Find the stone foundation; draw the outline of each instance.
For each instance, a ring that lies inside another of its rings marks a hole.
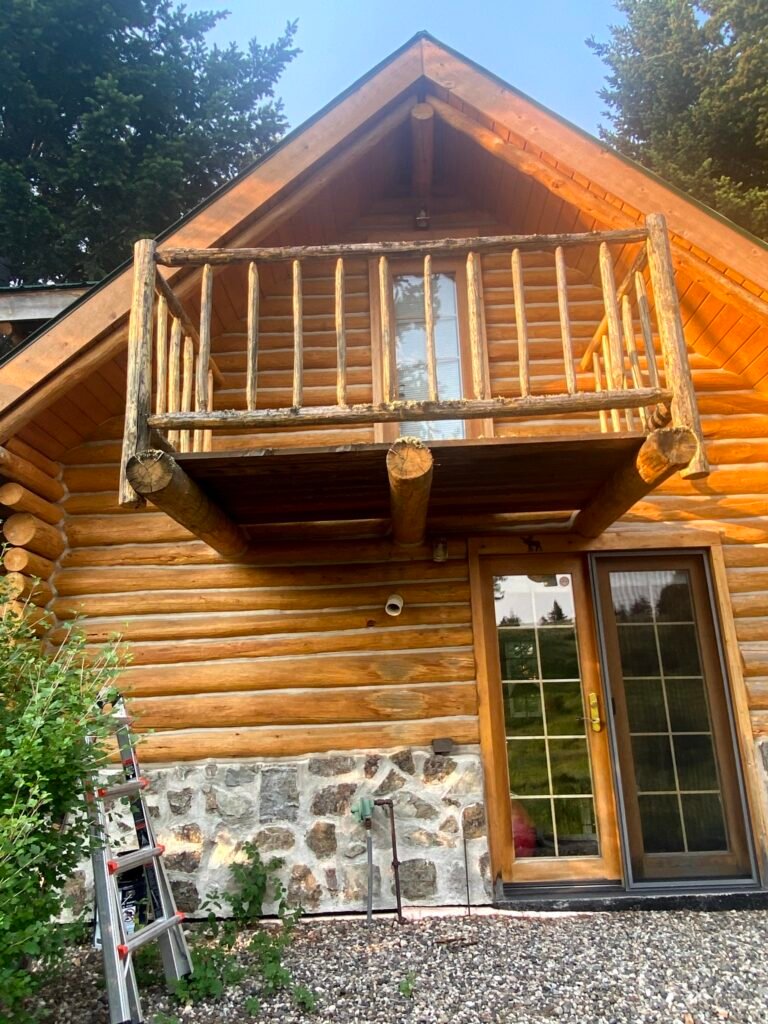
[[[152,783],[146,797],[158,840],[166,846],[165,858],[179,907],[194,916],[210,890],[227,886],[229,865],[240,857],[244,841],[255,841],[264,859],[277,855],[286,862],[279,873],[293,903],[300,903],[307,912],[364,911],[367,889],[365,830],[349,811],[360,797],[393,799],[404,904],[459,905],[468,899],[463,843],[466,838],[470,899],[474,905],[491,901],[481,767],[478,747],[463,747],[448,756],[434,755],[431,750],[409,749],[379,753],[337,753],[299,758],[218,762],[188,762],[145,770]],[[388,813],[376,807],[373,818],[374,870],[374,909],[391,909],[395,903]],[[115,825],[130,839],[128,825],[116,819]]]

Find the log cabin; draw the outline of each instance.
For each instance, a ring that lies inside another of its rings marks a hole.
[[[361,797],[393,801],[404,901],[437,904],[674,897],[756,898],[768,879],[768,248],[752,237],[429,36],[421,33],[161,237],[137,241],[134,256],[0,365],[0,470],[7,571],[17,596],[47,608],[54,645],[77,618],[94,648],[117,633],[131,650],[123,681],[153,784],[153,809],[182,907],[193,912],[247,839],[285,859],[285,884],[307,910],[359,910],[368,884],[363,829],[350,810]],[[373,813],[375,906],[392,906],[394,883],[387,820]]]

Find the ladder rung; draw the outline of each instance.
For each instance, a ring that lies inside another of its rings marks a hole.
[[[163,854],[165,847],[159,844],[156,846],[150,847],[146,847],[118,858],[107,860],[107,866],[110,874],[118,875],[130,869],[147,863]]]
[[[120,957],[124,959],[135,950],[147,943],[157,938],[172,928],[178,926],[185,918],[184,913],[178,912],[171,917],[155,921],[141,929],[129,938],[127,942],[116,947]]]
[[[134,794],[149,787],[149,779],[141,778],[132,780],[109,787],[102,787],[97,790],[97,796],[101,799],[111,799]]]

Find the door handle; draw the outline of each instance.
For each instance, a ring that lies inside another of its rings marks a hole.
[[[589,720],[591,728],[594,732],[599,732],[603,729],[603,724],[600,713],[600,708],[598,694],[593,691],[588,694],[588,700]]]

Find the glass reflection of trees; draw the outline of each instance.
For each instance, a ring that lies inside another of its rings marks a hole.
[[[396,327],[396,358],[398,381],[398,398],[403,401],[426,400],[429,396],[427,365],[425,303],[423,274],[397,274],[393,279],[393,292]],[[442,400],[462,398],[459,340],[455,281],[449,274],[437,273],[432,275],[432,306],[435,331],[435,354],[438,398]],[[408,425],[408,433],[426,439],[457,439],[465,436],[464,424],[461,420],[417,422]]]
[[[577,647],[572,586],[570,575],[507,576],[494,578],[494,598],[498,637],[515,849],[517,857],[566,856],[594,856],[599,852]]]

